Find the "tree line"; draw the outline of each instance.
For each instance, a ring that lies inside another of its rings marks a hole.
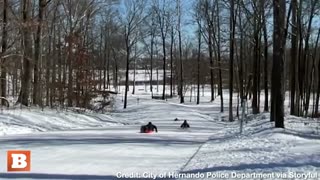
[[[0,0],[1,20],[0,82],[1,97],[17,97],[17,103],[27,106],[69,106],[86,107],[91,99],[98,93],[107,90],[117,90],[121,86],[125,86],[124,109],[127,105],[130,82],[130,70],[143,69],[148,72],[150,82],[148,86],[153,95],[153,75],[155,70],[161,70],[163,75],[161,98],[164,100],[178,94],[181,104],[185,102],[185,94],[187,90],[195,89],[197,96],[195,103],[199,104],[201,87],[207,83],[210,87],[210,100],[215,101],[218,97],[221,103],[220,111],[229,110],[229,120],[233,122],[235,114],[239,114],[239,108],[244,100],[251,99],[252,113],[256,114],[265,111],[271,111],[271,121],[276,121],[276,127],[284,127],[283,120],[285,107],[284,100],[288,92],[290,115],[319,117],[320,71],[320,61],[319,48],[320,28],[319,23],[320,3],[316,0],[305,1],[299,0],[222,0],[204,0],[192,1],[168,0]],[[230,99],[228,104],[223,104],[226,97]],[[131,91],[135,94],[135,80]],[[237,107],[237,113],[230,107]],[[237,102],[233,101],[236,94]]]

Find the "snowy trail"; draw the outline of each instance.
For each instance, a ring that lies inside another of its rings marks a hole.
[[[152,134],[144,134],[128,132],[131,130],[136,129],[136,127],[119,128],[118,130],[112,129],[73,131],[68,131],[49,133],[37,133],[30,135],[21,135],[2,137],[0,140],[1,148],[0,153],[5,154],[4,150],[15,149],[27,149],[32,151],[32,173],[43,174],[48,174],[47,178],[50,178],[52,174],[65,174],[76,175],[81,172],[90,175],[115,175],[119,172],[127,174],[134,173],[142,173],[147,172],[155,174],[163,172],[176,172],[189,160],[191,155],[197,150],[200,145],[207,141],[208,134],[197,133],[184,137],[176,133],[168,134],[164,133]],[[0,172],[5,172],[4,167],[0,167]],[[1,173],[0,177],[5,177],[5,174]],[[5,163],[5,158],[0,160]]]
[[[35,178],[57,178],[61,177],[77,179],[78,175],[84,175],[83,178],[105,178],[106,175],[109,178],[116,177],[117,173],[129,175],[133,173],[146,173],[157,174],[167,172],[179,172],[184,165],[191,159],[200,146],[206,142],[211,135],[225,127],[224,123],[214,123],[212,117],[198,111],[193,107],[180,106],[174,103],[168,103],[161,101],[140,100],[139,104],[134,106],[132,105],[126,110],[119,109],[114,113],[107,114],[108,118],[100,117],[91,117],[102,122],[113,123],[113,125],[108,127],[86,127],[80,130],[74,129],[59,130],[44,132],[37,132],[29,134],[19,134],[0,136],[0,154],[5,154],[5,150],[16,149],[27,149],[32,151],[32,172],[23,176],[20,174],[0,173],[0,177],[5,178],[20,178],[24,177]],[[150,121],[158,126],[159,133],[149,134],[142,134],[138,132],[141,124],[145,124]],[[175,117],[188,120],[192,127],[190,130],[181,130],[179,127],[182,121],[172,121]],[[5,166],[0,166],[0,172],[6,172]],[[5,162],[4,157],[0,157],[0,162]]]
[[[140,102],[136,101],[137,97],[130,97],[128,109],[124,110],[120,101],[115,112],[104,114],[82,114],[58,113],[50,111],[44,112],[30,111],[17,113],[13,112],[6,112],[0,115],[0,124],[3,129],[4,135],[0,136],[0,162],[6,162],[5,155],[7,150],[16,149],[32,150],[32,171],[28,173],[6,173],[6,165],[0,165],[0,179],[11,179],[114,179],[128,177],[143,177],[147,179],[152,179],[157,175],[164,173],[178,173],[192,174],[199,173],[216,175],[223,173],[229,175],[233,173],[280,172],[285,172],[289,171],[319,173],[316,179],[320,179],[320,137],[318,129],[315,123],[310,123],[288,116],[285,130],[275,130],[269,120],[268,114],[249,117],[248,123],[244,125],[244,133],[239,136],[239,122],[227,122],[223,121],[227,116],[219,111],[219,102],[207,103],[200,105],[189,104],[181,105],[174,100],[161,101],[146,99],[140,96]],[[158,126],[159,133],[147,134],[139,134],[140,126],[150,121]],[[189,130],[181,130],[179,127],[183,119],[187,119],[191,126]],[[247,179],[265,179],[263,178],[243,178]],[[181,121],[172,121],[177,117]],[[284,179],[283,178],[268,178],[270,179]],[[170,177],[166,179],[179,179]],[[205,179],[212,179],[212,177],[206,177]]]

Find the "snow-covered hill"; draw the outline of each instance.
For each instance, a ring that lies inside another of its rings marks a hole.
[[[25,110],[4,110],[0,115],[0,163],[0,178],[69,179],[113,179],[129,177],[151,179],[155,177],[165,179],[229,179],[238,176],[247,179],[281,179],[286,175],[296,176],[309,174],[308,179],[320,179],[320,136],[319,121],[297,118],[290,116],[286,117],[286,130],[274,129],[267,114],[261,114],[257,116],[249,116],[244,126],[243,133],[239,135],[239,121],[227,122],[227,115],[219,112],[219,100],[211,103],[202,98],[202,105],[196,105],[192,103],[179,104],[177,99],[172,99],[167,101],[151,100],[150,96],[136,95],[129,97],[128,109],[122,110],[121,96],[118,97],[117,111],[103,115],[91,113],[83,114],[52,110],[39,111],[35,109]],[[31,172],[19,173],[6,173],[6,150],[21,149],[32,150],[32,165]],[[159,132],[151,134],[139,134],[140,125],[145,124],[150,121],[158,126]],[[186,131],[178,128],[184,119],[189,121],[191,128]],[[265,175],[267,177],[261,178],[257,175]],[[178,117],[180,121],[173,120]]]
[[[120,120],[118,121],[113,120],[112,117],[105,114],[95,114],[91,113],[81,114],[75,112],[63,110],[56,110],[48,109],[40,110],[35,108],[25,109],[18,109],[3,110],[0,114],[0,135],[21,134],[36,132],[55,131],[89,128],[101,127],[119,125],[124,124]]]

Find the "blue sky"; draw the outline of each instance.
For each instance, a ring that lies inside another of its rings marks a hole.
[[[193,5],[195,4],[195,0],[182,0],[180,1],[181,3],[183,16],[182,23],[182,30],[184,33],[182,34],[189,36],[194,36],[195,28],[196,30],[196,25],[192,22],[193,20],[192,14],[193,12]],[[124,10],[124,2],[130,0],[121,0],[120,5],[120,12]],[[167,3],[172,3],[173,8],[175,8],[176,4],[175,3],[174,4],[175,0],[163,0]],[[145,0],[148,2],[146,3],[150,3],[153,1],[151,0]],[[160,2],[162,2],[161,0]]]

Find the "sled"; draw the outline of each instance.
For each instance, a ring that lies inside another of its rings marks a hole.
[[[181,128],[180,126],[179,130],[185,132],[191,132],[191,129],[189,128]]]
[[[155,131],[148,130],[144,132],[141,133],[148,133],[149,134],[154,132]]]
[[[140,129],[140,133],[152,133],[155,132],[151,130],[147,130],[145,125],[142,125]]]

